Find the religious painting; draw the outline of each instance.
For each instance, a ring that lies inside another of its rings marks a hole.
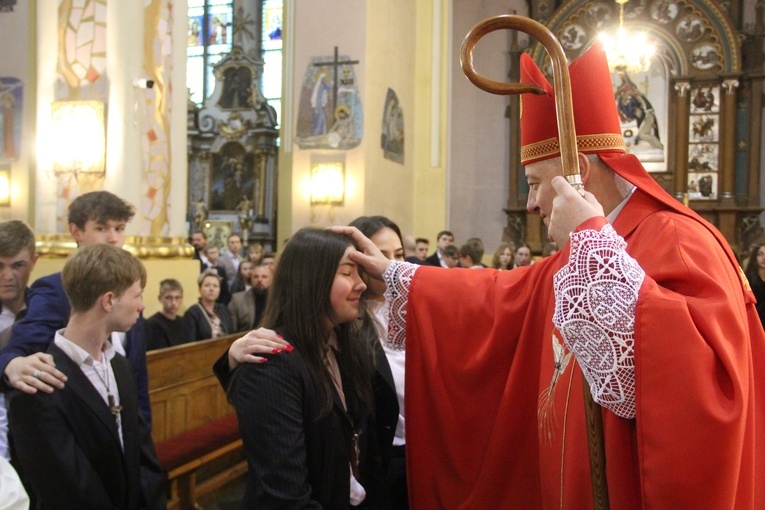
[[[708,144],[689,144],[689,155],[688,172],[717,172],[718,168],[718,144],[714,143]]]
[[[721,58],[719,50],[715,45],[708,43],[703,43],[692,49],[689,59],[692,66],[699,70],[708,70],[720,65],[721,61]]]
[[[403,111],[395,91],[389,88],[387,91],[382,124],[381,144],[385,158],[403,164],[404,162],[404,132]]]
[[[22,120],[22,97],[23,85],[20,79],[8,77],[0,77],[0,162],[5,162],[16,161],[19,157],[20,151]]]
[[[556,35],[564,49],[570,51],[575,51],[581,49],[587,41],[587,32],[580,24],[569,24],[563,26],[561,30]]]
[[[297,130],[295,141],[301,149],[332,149],[349,150],[359,145],[363,136],[363,113],[357,83],[353,66],[359,62],[345,55],[338,55],[336,47],[334,57],[312,57],[307,67],[301,91],[298,112]]]
[[[187,43],[187,47],[203,46],[202,34],[203,16],[190,16],[188,22]]]
[[[658,65],[656,70],[652,68],[645,72],[631,74],[623,69],[612,73],[615,99],[623,136],[628,152],[635,155],[648,171],[666,171],[667,107],[667,95],[666,80]]]
[[[690,142],[710,142],[719,140],[717,115],[692,115],[690,118]]]
[[[671,0],[655,0],[652,4],[650,10],[650,14],[653,19],[662,24],[672,23],[679,13],[679,8],[676,2]]]
[[[251,201],[254,194],[254,155],[247,152],[244,146],[237,142],[229,142],[222,147],[219,153],[213,154],[213,166],[210,184],[210,209],[214,211],[235,211],[242,200]]]
[[[689,172],[688,177],[688,198],[692,200],[717,200],[718,173],[701,173]]]
[[[694,87],[692,90],[691,95],[690,114],[708,114],[719,113],[719,96],[720,90],[718,85],[711,85],[709,86]]]
[[[207,45],[225,44],[230,44],[232,21],[232,14],[230,10],[224,9],[225,10],[216,9],[208,18],[208,34]]]
[[[700,17],[694,14],[683,17],[677,24],[675,31],[679,39],[687,43],[695,42],[701,38],[704,33],[705,29],[704,23]]]
[[[212,159],[209,153],[190,153],[188,165],[188,201],[187,220],[201,227],[200,221],[206,220],[209,212],[209,184],[210,180]]]
[[[233,224],[231,221],[209,220],[204,223],[203,231],[207,237],[208,244],[216,246],[220,248],[225,247],[227,242],[228,237],[232,232],[233,228]]]
[[[598,30],[601,30],[611,22],[612,11],[611,11],[613,3],[599,2],[591,2],[585,6],[584,18],[590,26]]]
[[[253,108],[249,101],[252,94],[252,73],[250,68],[246,66],[234,66],[226,68],[223,72],[223,90],[217,105],[222,109],[244,109]]]

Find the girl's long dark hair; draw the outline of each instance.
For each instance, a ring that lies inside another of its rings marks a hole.
[[[759,284],[761,279],[759,278],[757,259],[757,254],[759,250],[765,243],[757,243],[752,246],[746,265],[745,274],[750,283],[750,285]]]
[[[320,401],[320,417],[330,412],[333,400],[333,383],[325,364],[325,352],[328,343],[327,318],[334,322],[330,295],[335,276],[340,262],[351,242],[348,237],[325,230],[305,227],[293,235],[284,248],[275,271],[262,321],[262,327],[277,330],[299,350],[316,385]],[[356,399],[345,398],[349,405],[354,400],[360,403],[360,415],[368,413],[373,405],[372,385],[373,371],[369,349],[353,337],[354,323],[335,324],[334,328],[338,344],[337,362],[343,375],[343,389],[347,398],[351,393]]]

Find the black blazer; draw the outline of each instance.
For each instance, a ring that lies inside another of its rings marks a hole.
[[[267,364],[243,364],[231,381],[230,397],[236,409],[249,467],[246,492],[241,508],[300,508],[349,509],[351,448],[354,429],[360,432],[361,470],[359,480],[368,495],[360,508],[389,508],[390,504],[384,486],[371,415],[363,415],[351,392],[346,390],[347,414],[335,390],[332,411],[319,419],[318,392],[301,354],[297,348],[290,354],[267,355]],[[340,367],[342,353],[337,354]]]
[[[122,408],[121,416],[124,451],[120,444],[116,422],[97,390],[74,362],[52,342],[46,351],[53,356],[57,368],[68,376],[65,387],[50,394],[39,392],[35,396],[16,391],[10,398],[9,409],[10,440],[13,462],[38,509],[104,510],[109,509],[165,509],[164,475],[156,456],[149,429],[139,412],[135,388],[130,366],[125,358],[118,354],[111,361],[119,391]]]
[[[430,266],[441,267],[440,259],[438,257],[438,252],[436,251],[422,262],[422,265],[426,265]]]
[[[392,452],[392,445],[399,417],[399,404],[396,389],[389,362],[379,339],[373,322],[367,315],[366,309],[360,308],[360,317],[357,322],[360,338],[369,343],[374,353],[375,361],[375,370],[373,384],[375,403],[375,412],[376,434],[384,470],[387,471]]]
[[[182,318],[187,322],[192,341],[206,340],[212,338],[212,332],[210,324],[202,307],[195,304],[188,308]],[[231,315],[227,306],[217,302],[214,307],[215,314],[220,318],[224,334],[230,334],[234,332],[234,328]]]

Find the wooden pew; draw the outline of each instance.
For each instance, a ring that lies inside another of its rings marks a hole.
[[[233,335],[147,352],[147,359],[153,426],[152,434],[160,461],[168,473],[169,491],[168,509],[199,509],[197,499],[245,475],[247,468],[234,410],[228,403],[224,392],[212,371],[212,365],[240,335]]]

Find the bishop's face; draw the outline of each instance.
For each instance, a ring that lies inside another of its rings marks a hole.
[[[558,175],[562,175],[561,157],[557,157],[529,164],[525,166],[525,172],[529,190],[527,204],[527,210],[532,213],[536,213],[540,214],[546,226],[549,226],[550,215],[552,211],[553,200],[557,194],[551,183],[552,178]]]

